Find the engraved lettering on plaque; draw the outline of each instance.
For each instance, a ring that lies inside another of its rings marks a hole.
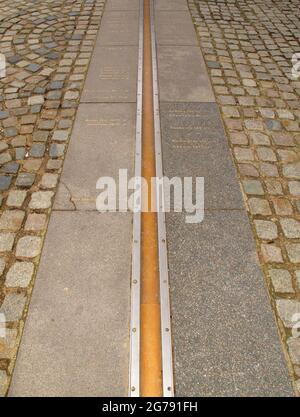
[[[128,71],[121,68],[110,66],[105,66],[100,73],[99,78],[105,80],[127,80],[129,79],[129,75]]]
[[[122,126],[122,127],[127,125],[127,121],[124,119],[106,119],[102,118],[100,119],[87,119],[85,120],[88,126],[94,126],[107,127],[111,127]]]

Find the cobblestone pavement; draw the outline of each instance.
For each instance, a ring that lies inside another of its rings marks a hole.
[[[104,7],[105,0],[45,0],[41,1],[3,0],[0,6],[0,52],[6,56],[6,77],[0,79],[0,189],[1,193],[0,242],[0,348],[0,396],[6,393],[13,367],[45,234],[53,200],[78,103]],[[6,329],[2,328],[5,314]],[[6,338],[2,337],[5,331]]]
[[[300,51],[300,1],[244,0],[240,1],[228,0],[188,0],[189,5],[207,67],[227,133],[232,154],[238,173],[253,232],[256,240],[258,256],[265,276],[273,308],[276,315],[295,389],[300,392],[300,194],[300,131],[299,127],[300,115],[300,70],[299,77],[292,78],[292,55]]]

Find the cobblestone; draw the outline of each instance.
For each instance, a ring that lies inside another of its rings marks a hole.
[[[259,258],[266,276],[273,305],[277,304],[276,314],[281,318],[286,329],[280,328],[287,355],[290,354],[290,364],[298,378],[300,377],[298,361],[300,346],[294,342],[292,351],[286,342],[289,336],[290,316],[300,301],[299,271],[300,255],[300,202],[300,133],[300,78],[292,78],[292,55],[300,52],[299,20],[300,16],[299,0],[284,2],[277,0],[245,0],[241,2],[209,0],[187,0],[192,15],[204,58],[224,122],[230,146],[245,195],[250,221],[253,226]],[[292,299],[286,300],[286,295]]]
[[[280,220],[280,223],[282,227],[284,233],[287,238],[300,238],[300,222],[294,219],[289,218],[285,218]]]
[[[0,371],[0,397],[6,396],[5,395],[7,389],[8,381],[7,373],[5,371],[1,370]]]
[[[287,342],[289,350],[293,363],[300,365],[300,337],[296,337],[298,338],[289,338]]]
[[[0,308],[0,313],[4,314],[5,317],[7,322],[14,322],[20,320],[22,316],[26,300],[26,294],[18,293],[10,293],[5,296],[4,301],[1,307]]]
[[[287,328],[292,328],[296,322],[295,316],[296,314],[300,314],[300,302],[296,300],[282,299],[276,301],[279,316]]]
[[[47,191],[40,191],[32,193],[31,200],[30,199],[29,207],[32,209],[46,209],[51,207],[51,200],[54,194],[53,192]]]
[[[266,240],[273,240],[277,238],[278,236],[278,232],[276,224],[270,221],[260,220],[255,220],[255,224],[256,230],[257,233],[259,238]]]
[[[21,207],[23,204],[27,194],[26,191],[18,190],[11,190],[8,195],[6,203],[9,207]]]
[[[56,187],[58,180],[58,174],[47,173],[45,174],[44,174],[41,180],[41,186],[42,188],[51,189]]]
[[[29,188],[32,186],[35,180],[35,174],[29,173],[20,173],[17,178],[16,181],[16,185],[20,187]]]
[[[0,359],[8,359],[13,356],[15,349],[16,345],[17,331],[16,329],[5,328],[5,338],[0,338]]]
[[[290,274],[289,271],[282,269],[273,269],[269,271],[269,273],[271,277],[272,283],[276,292],[281,293],[294,293],[293,287],[292,284],[292,279]]]
[[[281,248],[275,245],[271,244],[262,244],[261,246],[261,250],[262,256],[265,262],[276,263],[281,263],[283,262],[282,251],[281,253]]]
[[[9,270],[6,277],[5,285],[8,287],[17,287],[26,288],[29,284],[32,278],[34,270],[34,264],[29,262],[15,262]]]
[[[2,213],[0,220],[0,230],[8,230],[15,231],[19,230],[23,221],[25,214],[23,211],[19,210],[7,210]]]
[[[25,225],[25,230],[32,231],[38,231],[43,230],[46,224],[46,214],[30,213],[27,218]]]
[[[18,241],[16,249],[16,255],[17,257],[26,258],[33,258],[39,255],[40,253],[42,241],[40,237],[32,236],[24,236]]]
[[[271,211],[269,203],[267,200],[256,198],[252,198],[248,200],[249,207],[252,214],[270,215],[271,213]]]
[[[15,234],[11,233],[0,233],[0,252],[4,252],[11,251],[13,246]]]
[[[6,266],[4,258],[0,258],[0,275],[1,277],[4,271],[5,267],[5,264]]]

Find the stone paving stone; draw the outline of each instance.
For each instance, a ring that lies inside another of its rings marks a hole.
[[[25,230],[34,231],[39,231],[44,229],[46,222],[46,214],[32,213],[30,213],[27,218],[25,225]]]
[[[204,220],[200,225],[186,225],[182,214],[176,213],[167,214],[167,225],[172,304],[173,330],[177,396],[255,396],[292,396],[292,389],[278,338],[278,334],[261,273],[255,259],[255,250],[247,217],[243,211],[207,211]]]
[[[188,10],[187,4],[185,0],[156,0],[155,3],[155,9],[158,10],[170,10],[174,11],[183,10]]]
[[[48,2],[38,2],[33,9],[32,4],[21,0],[16,0],[13,5],[7,0],[2,0],[1,5],[1,25],[0,34],[1,52],[5,54],[8,62],[7,72],[8,77],[0,79],[0,130],[2,137],[0,148],[1,156],[0,172],[1,212],[20,208],[27,214],[18,233],[18,240],[14,246],[15,235],[6,231],[0,232],[0,250],[8,266],[13,266],[17,251],[28,243],[28,253],[21,252],[22,256],[35,256],[39,253],[51,209],[48,197],[47,209],[35,209],[37,213],[31,213],[28,205],[32,200],[31,195],[47,189],[54,193],[61,170],[66,148],[78,105],[79,99],[96,39],[105,4],[105,0],[95,0],[87,2],[83,0],[75,0],[71,3],[59,0],[55,4],[55,11],[48,9]],[[15,354],[12,354],[0,367],[7,371],[13,368]],[[0,293],[4,294],[3,289],[8,268],[6,268],[0,284]],[[12,288],[8,291],[17,292],[22,291],[21,287]],[[24,230],[28,231],[31,236],[24,236]],[[7,390],[0,382],[0,390]],[[53,133],[62,131],[57,137]],[[34,243],[38,243],[38,248],[34,249]],[[28,294],[32,291],[30,282]],[[126,31],[126,21],[122,28]],[[127,33],[135,31],[129,28]],[[118,33],[119,39],[124,34]],[[45,215],[39,210],[46,210]],[[35,265],[39,258],[34,258]],[[16,330],[20,326],[16,323]]]
[[[3,273],[5,268],[6,263],[5,265],[5,260],[4,258],[0,258],[0,277]]]
[[[11,161],[12,158],[11,157],[10,153],[8,152],[4,153],[3,152],[0,156],[0,163],[1,165],[6,163],[7,162]]]
[[[5,340],[4,338],[0,338],[0,359],[6,359],[4,360],[10,359],[12,358],[15,352],[15,347],[17,335],[17,331],[16,329],[12,329],[6,328],[5,331]]]
[[[283,175],[288,178],[293,178],[300,179],[300,162],[296,162],[296,163],[283,166]]]
[[[76,209],[80,210],[85,209],[96,210],[96,199],[100,192],[96,190],[97,179],[103,176],[110,176],[114,178],[118,178],[120,168],[128,170],[129,179],[133,174],[135,125],[135,104],[82,104],[79,109],[75,123],[57,195],[53,208],[63,210]]]
[[[16,190],[11,190],[9,193],[6,203],[7,205],[11,207],[15,207],[20,208],[22,205],[25,199],[27,194],[26,191]]]
[[[28,286],[32,278],[34,270],[34,264],[29,262],[15,262],[9,270],[6,276],[5,286],[10,287],[19,287],[23,288]]]
[[[9,176],[4,175],[0,175],[0,191],[4,191],[8,189],[11,183],[11,177]]]
[[[206,71],[204,62],[198,47],[191,46],[185,47],[158,46],[158,72],[160,96],[161,102],[214,102],[215,100]]]
[[[16,251],[16,256],[19,257],[29,258],[33,258],[39,255],[41,250],[41,245],[42,241],[40,237],[30,236],[25,236],[21,238],[20,238],[17,244]]]
[[[254,223],[255,223],[256,231],[258,235],[259,238],[266,240],[273,240],[277,238],[278,236],[278,232],[276,224],[270,221],[259,220],[255,220]]]
[[[0,252],[6,252],[11,251],[13,246],[15,234],[13,233],[7,233],[1,232],[0,235]]]
[[[294,219],[286,218],[280,220],[280,223],[282,227],[284,233],[287,238],[300,238],[300,222]]]
[[[16,185],[21,187],[28,188],[34,183],[35,178],[35,174],[29,173],[19,173],[19,174],[16,181]]]
[[[300,261],[300,244],[296,243],[286,243],[286,248],[288,256],[291,262],[295,263],[299,263]]]
[[[210,209],[223,208],[234,209],[243,207],[240,190],[234,170],[229,155],[229,151],[223,128],[216,105],[212,103],[161,103],[161,118],[164,172],[169,178],[178,177],[204,177],[205,185],[205,206]]]
[[[58,176],[57,174],[47,173],[45,174],[44,174],[41,180],[41,187],[44,188],[55,188],[57,184],[58,180]]]
[[[5,296],[4,301],[1,306],[0,309],[0,313],[4,314],[7,322],[14,322],[20,320],[22,316],[26,300],[26,294],[16,293],[10,293]]]
[[[9,379],[8,379],[6,371],[0,370],[0,397],[4,397],[6,392],[7,387]]]
[[[286,327],[291,328],[292,328],[296,321],[295,315],[300,314],[300,302],[296,300],[280,299],[276,301],[278,313],[280,318],[283,322]]]
[[[136,102],[137,72],[137,63],[138,51],[137,47],[131,46],[112,46],[110,47],[97,47],[97,52],[92,59],[86,82],[83,91],[81,98],[81,103],[100,102]]]
[[[107,11],[118,11],[122,10],[124,11],[139,10],[139,0],[107,0],[106,5],[105,7]]]
[[[128,391],[128,355],[130,308],[130,247],[132,228],[132,214],[108,213],[104,215],[98,213],[82,212],[53,212],[46,239],[44,253],[39,269],[22,343],[19,353],[10,391],[10,396],[106,396],[113,392],[116,396],[126,396]],[[64,239],[56,239],[60,235]],[[79,339],[85,343],[78,343]],[[101,235],[100,239],[94,238]]]
[[[174,46],[176,45],[193,46],[197,45],[197,41],[196,34],[193,27],[191,23],[191,19],[190,15],[188,11],[165,11],[157,10],[155,16],[155,24],[157,44],[160,45],[169,45]]]
[[[294,293],[294,290],[292,284],[291,276],[289,272],[289,271],[282,269],[273,269],[269,271],[269,272],[275,291],[275,292],[282,293]]]
[[[269,244],[262,244],[261,247],[261,253],[263,258],[265,262],[276,263],[283,263],[283,258],[281,250],[281,248],[275,245]]]
[[[32,105],[31,106],[39,104],[43,104],[44,102],[44,97],[41,95],[35,95],[37,96],[32,96],[28,98],[28,105]]]
[[[2,214],[0,218],[0,230],[8,230],[15,231],[19,230],[24,218],[25,214],[25,212],[20,210],[7,210],[2,213]]]
[[[99,46],[133,45],[138,46],[138,41],[139,15],[138,11],[108,11],[104,14],[96,43],[96,47]]]
[[[243,182],[243,186],[245,191],[247,194],[256,195],[263,195],[264,193],[264,191],[261,182],[256,180],[244,180]]]
[[[58,130],[56,131],[55,131],[52,138],[54,139],[52,140],[59,141],[63,141],[63,142],[68,140],[69,134],[69,132],[67,131],[62,130]]]
[[[37,191],[39,192],[34,192],[31,197],[31,199],[29,203],[29,208],[34,209],[47,209],[51,207],[52,201],[51,201],[54,194],[52,191]]]
[[[294,364],[300,365],[300,338],[298,337],[296,338],[289,338],[287,342],[291,358]]]
[[[54,144],[51,144],[49,152],[50,157],[60,157],[64,155],[65,147],[65,145],[53,143]]]

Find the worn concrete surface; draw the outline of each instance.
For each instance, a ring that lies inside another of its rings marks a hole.
[[[96,210],[96,198],[99,193],[96,188],[97,180],[101,177],[112,177],[118,181],[119,169],[127,169],[129,178],[133,175],[135,124],[135,105],[126,103],[99,104],[84,104],[80,105],[75,124],[72,137],[58,191],[54,204],[54,209],[63,210],[69,210],[71,201],[74,210]]]
[[[171,178],[178,176],[182,178],[187,177],[203,177],[205,182],[205,207],[211,209],[239,209],[243,208],[242,198],[234,167],[230,156],[226,138],[216,105],[212,103],[161,103],[161,117],[163,141],[164,169],[165,175]]]
[[[130,45],[138,46],[138,35],[139,15],[139,11],[105,11],[101,25],[96,43],[96,46]]]
[[[189,11],[165,11],[157,9],[155,15],[156,37],[158,45],[175,45],[194,46],[198,44],[195,31],[191,24],[191,20]]]
[[[129,46],[111,46],[109,47],[97,47],[96,52],[92,59],[88,75],[81,98],[81,103],[100,102],[136,102],[137,54],[137,47]]]
[[[105,214],[81,212],[56,212],[52,214],[27,321],[10,391],[10,396],[121,396],[127,395],[128,361],[128,335],[130,294],[129,290],[131,231],[131,214]]]
[[[174,47],[168,46],[158,46],[158,73],[160,89],[160,100],[168,102],[214,102],[215,100],[210,83],[208,81],[208,77],[203,59],[199,52],[199,48],[191,46],[178,46]]]
[[[167,230],[169,257],[175,362],[176,396],[292,396],[292,390],[265,284],[258,263],[247,216],[244,211],[222,211],[206,212],[204,222],[198,225],[186,225],[182,214],[167,214]]]
[[[139,10],[139,8],[140,0],[107,0],[106,7],[106,11],[133,11]]]
[[[156,10],[170,10],[175,11],[188,10],[186,0],[156,0],[155,2],[155,6]]]

